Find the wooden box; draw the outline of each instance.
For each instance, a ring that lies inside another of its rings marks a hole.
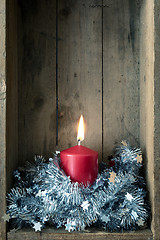
[[[0,91],[0,208],[0,239],[26,239],[145,239],[160,239],[160,149],[159,145],[160,137],[160,28],[159,14],[160,10],[160,0],[60,0],[0,0],[0,7]],[[87,233],[68,233],[61,230],[57,231],[50,229],[37,233],[31,230],[21,230],[14,233],[9,232],[6,236],[6,226],[2,219],[6,208],[6,192],[12,185],[12,172],[19,166],[23,166],[26,161],[32,161],[35,154],[41,154],[48,158],[57,148],[61,150],[76,144],[76,125],[81,112],[84,116],[87,128],[84,145],[99,152],[99,160],[107,161],[108,156],[112,155],[113,148],[124,139],[128,139],[133,146],[140,146],[144,154],[144,163],[148,188],[150,195],[152,214],[151,230],[128,233],[108,233],[92,230]]]

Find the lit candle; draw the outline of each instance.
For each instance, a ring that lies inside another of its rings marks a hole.
[[[75,146],[68,149],[64,150],[60,153],[61,165],[67,176],[71,176],[70,177],[73,182],[83,183],[86,187],[87,184],[91,185],[95,180],[97,178],[98,170],[98,154],[97,152],[85,147],[80,145],[80,142],[84,140],[84,129],[83,116],[81,115],[79,123],[77,139],[78,143],[79,144]]]

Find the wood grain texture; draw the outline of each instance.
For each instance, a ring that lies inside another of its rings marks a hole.
[[[74,0],[64,1],[66,0],[59,0],[59,20],[58,24],[59,46],[59,104],[59,146],[61,150],[68,148],[77,144],[77,125],[80,115],[83,114],[86,124],[85,139],[82,145],[84,145],[99,152],[99,160],[101,159],[102,137],[102,57],[102,26],[101,22],[102,20],[101,9],[90,8],[90,4],[94,1]]]
[[[4,0],[0,1],[0,40],[0,90],[0,240],[4,240],[6,236],[6,225],[3,220],[2,217],[4,215],[6,207],[6,202],[5,198],[6,192],[6,2],[7,1]]]
[[[156,0],[154,2],[154,51],[154,55],[152,52],[152,58],[154,61],[154,100],[152,100],[154,103],[154,138],[153,142],[154,146],[154,183],[153,181],[154,189],[154,207],[155,211],[154,218],[154,236],[155,240],[160,240],[160,23],[159,19],[160,7],[160,1]],[[150,181],[152,181],[151,178]]]
[[[18,231],[15,233],[8,233],[8,240],[15,240],[13,239],[19,240],[23,239],[24,240],[54,240],[79,240],[83,239],[84,240],[95,240],[108,240],[112,239],[115,240],[151,240],[153,239],[152,234],[150,230],[146,230],[134,232],[122,233],[109,233],[92,229],[90,231],[86,232],[71,232],[69,233],[64,230],[58,229],[45,229],[47,230],[44,230],[40,233],[35,233],[35,232],[31,230],[26,231],[28,230],[23,231],[23,230]]]
[[[120,144],[120,141],[124,139],[129,140],[133,146],[139,146],[139,133],[140,119],[139,114],[140,110],[139,105],[140,98],[139,89],[139,6],[137,5],[137,1],[127,0],[123,0],[121,1],[117,0],[115,1],[110,1],[110,4],[104,8],[103,13],[104,18],[103,19],[103,61],[104,79],[103,83],[104,87],[103,96],[104,102],[103,117],[104,127],[103,125],[104,133],[104,156],[111,155],[115,144]]]
[[[104,0],[103,19],[102,18],[102,7],[90,7],[90,5],[99,4],[99,1],[59,0],[58,22],[59,26],[59,80],[59,148],[64,149],[76,144],[76,128],[78,119],[81,113],[85,116],[87,130],[84,145],[98,151],[101,159],[102,139],[102,53],[103,55],[103,84],[104,116],[103,120],[104,138],[104,157],[110,155],[115,144],[123,139],[128,139],[132,145],[139,146],[140,141],[145,157],[145,164],[147,173],[148,187],[152,204],[152,228],[155,240],[160,240],[160,153],[159,148],[160,130],[160,106],[159,102],[160,92],[160,66],[160,28],[159,23],[160,1],[156,0],[137,1],[129,0]],[[55,51],[56,1],[21,0],[17,2],[19,8],[18,23],[18,64],[19,68],[18,79],[18,105],[16,101],[17,94],[16,49],[16,37],[14,33],[16,26],[14,20],[15,8],[14,1],[9,1],[11,10],[8,17],[10,24],[10,40],[7,45],[9,52],[7,66],[7,102],[7,144],[6,140],[6,44],[6,21],[5,0],[0,0],[0,30],[1,34],[0,55],[0,190],[0,240],[5,238],[5,224],[1,218],[5,210],[6,178],[6,164],[8,164],[8,188],[11,183],[11,173],[15,166],[24,164],[26,160],[31,161],[35,153],[42,154],[48,158],[54,150],[56,137],[55,90]],[[152,234],[149,230],[135,233],[106,233],[101,231],[97,232],[81,233],[74,232],[70,234],[60,230],[47,229],[38,234],[31,230],[26,231],[22,230],[15,233],[8,233],[8,239],[115,239],[137,239],[148,240],[152,239]],[[17,163],[17,133],[19,138],[19,163]],[[18,131],[16,117],[17,113],[18,107]],[[102,37],[102,23],[103,25],[103,40]],[[102,50],[102,39],[103,41],[103,53]],[[6,157],[6,147],[8,152]],[[141,28],[139,33],[140,24]]]
[[[7,57],[6,61],[7,61],[6,69],[7,85],[7,107],[6,122],[7,126],[6,133],[7,148],[6,165],[7,176],[12,176],[13,171],[18,167],[18,78],[17,67],[18,69],[17,62],[18,62],[17,55],[17,1],[15,0],[11,1],[7,1],[7,53],[6,57]],[[7,187],[7,191],[9,190],[12,185],[12,177],[7,177],[6,182]]]
[[[20,18],[21,25],[19,25],[19,71],[19,117],[19,165],[23,165],[26,160],[30,161],[34,158],[34,154],[43,154],[46,158],[51,156],[55,149],[56,133],[55,111],[56,107],[56,93],[55,95],[56,87],[56,74],[55,70],[56,62],[56,2],[55,0],[39,1],[33,1],[31,0],[27,1],[23,0],[18,2],[21,15]]]
[[[140,125],[140,143],[143,153],[145,161],[145,168],[147,183],[147,190],[148,188],[151,204],[152,211],[153,217],[158,213],[154,206],[155,197],[154,189],[155,191],[154,184],[155,184],[154,179],[154,171],[155,173],[154,166],[154,9],[154,5],[153,1],[148,0],[141,5],[140,25],[141,27],[140,30],[140,67]],[[152,216],[152,229],[154,232],[154,224],[155,222]]]

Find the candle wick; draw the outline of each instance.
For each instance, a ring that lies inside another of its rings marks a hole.
[[[78,139],[78,146],[80,146],[80,139]]]

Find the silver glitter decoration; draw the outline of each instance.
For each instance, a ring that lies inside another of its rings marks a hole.
[[[42,224],[41,226],[40,222],[35,223],[34,221],[33,225],[34,224],[33,228],[34,228],[36,232],[39,231],[41,231]]]
[[[88,208],[90,204],[89,204],[88,200],[86,201],[84,201],[81,205],[81,207],[84,209],[82,210],[87,210],[88,212]]]
[[[9,222],[10,216],[9,214],[6,214],[2,217],[5,222],[7,222],[5,221]]]
[[[149,207],[145,200],[146,195],[144,178],[140,174],[141,162],[137,161],[137,155],[142,155],[141,150],[131,148],[128,142],[122,141],[123,145],[117,148],[116,154],[112,160],[116,165],[108,169],[107,167],[100,173],[92,186],[85,187],[76,183],[72,183],[70,179],[60,167],[60,163],[59,152],[47,161],[41,156],[35,156],[35,163],[27,163],[25,168],[20,168],[14,172],[15,185],[7,195],[8,206],[7,211],[12,225],[14,229],[31,226],[36,231],[41,231],[46,224],[53,225],[60,229],[63,225],[68,232],[75,231],[84,231],[86,226],[90,226],[94,224],[100,225],[106,229],[119,231],[123,229],[136,229],[144,225],[150,214]],[[115,173],[114,181],[110,181],[111,173]]]
[[[127,192],[128,193],[124,196],[128,199],[126,200],[132,201],[133,198],[132,195]]]

